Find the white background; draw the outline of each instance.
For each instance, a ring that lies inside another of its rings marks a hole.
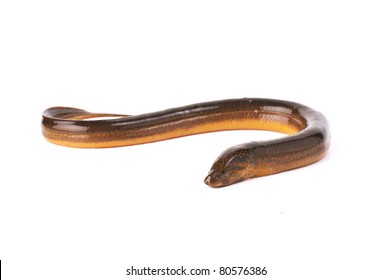
[[[269,274],[263,277],[235,277],[235,279],[392,279],[391,179],[391,118],[388,97],[392,91],[392,12],[390,1],[49,1],[4,1],[0,1],[0,142],[0,255],[3,279],[163,279],[159,277],[133,277],[124,275],[127,268],[148,266],[156,268],[177,267],[218,269],[222,266],[266,266]],[[203,180],[216,156],[227,147],[248,141],[276,137],[270,133],[256,132],[214,133],[125,148],[92,150],[64,148],[47,143],[40,132],[41,112],[48,107],[58,105],[78,107],[97,112],[137,114],[205,101],[237,97],[264,97],[290,100],[306,104],[323,112],[331,123],[332,143],[329,155],[322,161],[306,168],[249,181],[221,189],[212,189],[203,184]],[[207,277],[176,277],[180,279],[226,279],[216,275]]]

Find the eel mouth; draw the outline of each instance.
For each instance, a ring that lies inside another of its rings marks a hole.
[[[211,187],[218,188],[216,187],[221,187],[222,185],[217,182],[217,181],[213,179],[211,175],[209,175],[204,179],[204,183],[209,186]]]
[[[213,170],[211,170],[208,174],[204,180],[204,183],[209,186],[215,188],[223,187],[232,184],[230,183],[226,183],[223,181],[217,176],[216,177],[216,172]]]

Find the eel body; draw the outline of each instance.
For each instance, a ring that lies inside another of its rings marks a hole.
[[[205,180],[206,184],[213,187],[225,186],[248,179],[277,173],[311,164],[323,158],[328,150],[330,142],[330,134],[327,119],[321,113],[302,104],[281,100],[254,98],[242,98],[216,101],[201,103],[150,113],[133,116],[113,114],[93,113],[84,110],[68,107],[53,107],[44,111],[42,121],[42,133],[49,142],[60,145],[81,148],[104,148],[134,145],[158,141],[195,134],[218,131],[233,130],[266,130],[280,132],[288,135],[277,139],[245,143],[226,149],[215,161]],[[100,117],[109,117],[109,119],[91,119]]]

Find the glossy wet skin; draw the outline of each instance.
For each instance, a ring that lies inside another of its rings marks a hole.
[[[322,114],[301,104],[279,100],[248,98],[243,98],[202,103],[135,116],[92,113],[79,109],[64,107],[56,107],[50,108],[43,113],[42,131],[47,140],[56,144],[73,147],[88,148],[101,148],[133,145],[158,141],[200,133],[227,130],[252,129],[269,130],[286,133],[290,135],[276,140],[246,143],[228,149],[221,154],[215,162],[205,180],[205,184],[215,187],[225,186],[251,178],[272,174],[304,166],[320,160],[325,154],[329,147],[330,137],[327,120]],[[119,117],[107,120],[85,120],[91,117]]]

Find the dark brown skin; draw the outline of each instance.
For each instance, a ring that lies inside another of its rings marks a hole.
[[[101,148],[133,145],[158,141],[189,135],[214,131],[252,129],[268,130],[286,133],[288,136],[273,140],[246,143],[227,149],[217,158],[205,180],[206,184],[213,187],[222,187],[251,178],[269,175],[311,164],[323,158],[329,148],[330,136],[327,120],[322,114],[306,106],[292,102],[280,100],[253,98],[243,98],[202,103],[135,116],[93,113],[78,109],[66,107],[55,107],[47,109],[43,114],[42,127],[43,134],[48,141],[56,144],[73,147],[88,148]],[[113,117],[105,120],[85,120],[96,117]]]

